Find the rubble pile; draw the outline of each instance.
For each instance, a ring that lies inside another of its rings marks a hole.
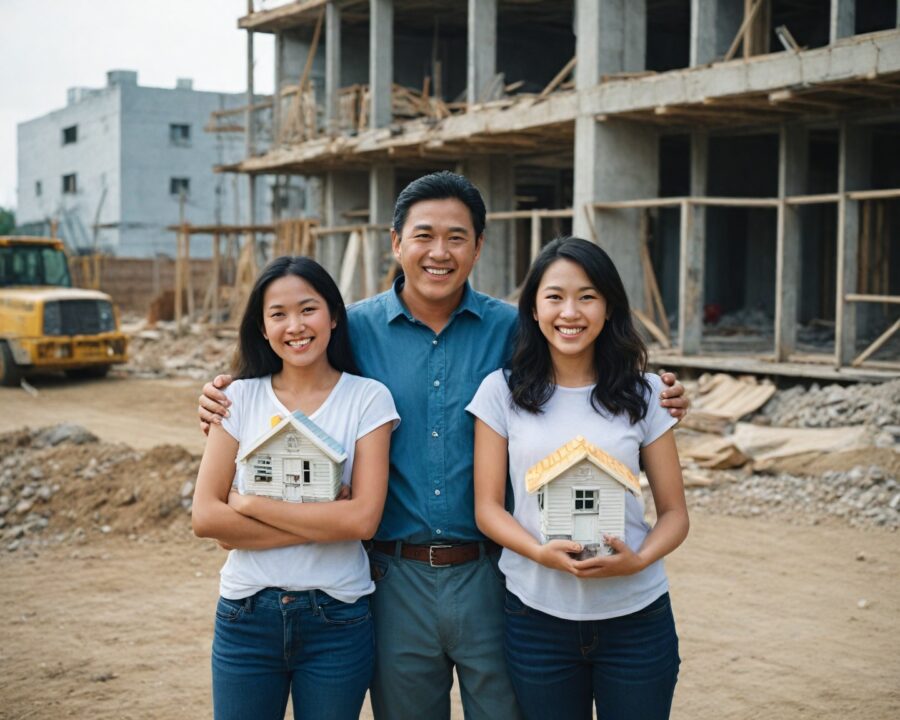
[[[26,429],[0,435],[0,529],[1,546],[9,551],[62,542],[84,542],[90,537],[114,533],[140,539],[167,532],[188,532],[193,486],[200,460],[179,446],[159,446],[146,452],[139,452],[123,444],[103,443],[82,427],[75,425],[59,425],[34,431]]]
[[[183,329],[182,333],[178,333],[174,322],[158,322],[151,328],[140,324],[130,328],[129,361],[123,368],[124,372],[135,377],[155,378],[180,376],[201,380],[210,379],[219,373],[228,372],[236,346],[237,332],[232,328],[211,328],[197,323]]]
[[[900,379],[880,384],[859,384],[844,386],[834,384],[820,387],[815,383],[807,389],[799,385],[779,391],[763,408],[761,415],[770,424],[783,427],[836,427],[858,425],[869,425],[893,436],[900,435]]]
[[[719,471],[720,481],[708,487],[690,488],[686,490],[689,508],[713,513],[744,517],[766,517],[798,524],[816,524],[838,521],[857,527],[882,527],[893,530],[900,528],[900,483],[879,467],[872,465],[855,467],[847,472],[829,471],[819,476],[804,476],[782,473],[771,475]]]

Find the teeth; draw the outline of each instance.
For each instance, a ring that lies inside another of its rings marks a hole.
[[[286,343],[288,346],[297,348],[304,347],[309,344],[312,340],[312,338],[305,338],[299,340],[289,341]]]
[[[570,328],[560,327],[556,329],[558,329],[562,334],[567,335],[576,335],[582,332],[584,328]]]
[[[450,269],[442,268],[425,268],[426,272],[433,275],[442,276],[449,274]]]

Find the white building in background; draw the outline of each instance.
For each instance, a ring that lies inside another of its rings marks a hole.
[[[175,88],[140,87],[135,70],[109,70],[105,88],[69,88],[66,107],[18,125],[18,224],[26,230],[39,230],[57,219],[60,235],[75,251],[95,247],[118,256],[137,257],[175,254],[175,234],[165,228],[179,222],[183,206],[184,219],[194,225],[247,223],[250,219],[247,177],[214,173],[214,166],[238,162],[246,152],[243,133],[205,133],[212,111],[242,106],[247,95],[193,90],[191,79],[178,79]],[[256,223],[271,221],[271,180],[257,181]],[[198,235],[192,243],[192,255],[201,256],[209,254],[210,238]],[[237,124],[244,123],[242,114],[232,117]]]

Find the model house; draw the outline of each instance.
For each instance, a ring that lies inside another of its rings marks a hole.
[[[274,416],[272,428],[255,441],[238,459],[244,473],[246,493],[294,502],[325,502],[334,500],[340,488],[343,467],[347,454],[341,445],[301,412],[297,411],[283,419]]]
[[[537,493],[541,516],[541,530],[545,542],[554,539],[572,540],[585,546],[584,557],[613,552],[603,541],[604,534],[625,538],[625,498],[628,491],[639,498],[641,492],[638,479],[625,465],[589,442],[582,435],[576,438],[552,453],[530,468],[526,475],[526,488],[529,493]]]

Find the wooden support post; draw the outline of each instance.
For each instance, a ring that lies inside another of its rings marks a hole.
[[[888,339],[900,329],[900,318],[892,326],[881,335],[867,348],[857,357],[852,362],[852,366],[858,367],[886,343]]]
[[[190,254],[190,247],[191,235],[189,231],[185,231],[183,243],[184,252],[183,271],[185,274],[184,285],[186,290],[187,300],[188,324],[192,321],[195,315],[195,301],[193,289],[193,281],[191,269]]]
[[[372,228],[360,227],[358,231],[362,240],[363,280],[362,297],[368,297],[377,293],[379,288],[380,262],[381,256],[378,250],[379,231]]]
[[[353,302],[353,284],[355,276],[362,244],[361,234],[358,228],[353,230],[350,234],[342,261],[339,279],[339,289],[343,298],[348,303]]]
[[[219,321],[219,294],[220,272],[220,235],[216,232],[213,236],[213,252],[212,285],[213,290],[212,301],[212,322],[217,325]]]
[[[537,212],[531,212],[530,254],[530,264],[534,263],[541,250],[542,239],[541,230],[541,215]]]
[[[681,202],[680,235],[679,282],[679,347],[683,355],[699,353],[702,339],[703,305],[703,290],[705,243],[695,236],[693,231],[694,207],[687,199]]]
[[[176,330],[180,332],[183,310],[182,304],[183,284],[182,264],[183,262],[183,230],[179,230],[176,235],[175,283],[174,298],[174,307]]]

